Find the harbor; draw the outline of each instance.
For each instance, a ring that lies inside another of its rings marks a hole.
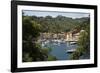
[[[69,60],[70,58],[70,54],[74,52],[76,50],[77,46],[76,42],[74,41],[75,42],[71,41],[67,41],[57,40],[43,40],[41,43],[41,45],[44,49],[44,47],[47,48],[51,48],[51,52],[49,54],[54,56],[59,60],[67,60],[65,59]]]

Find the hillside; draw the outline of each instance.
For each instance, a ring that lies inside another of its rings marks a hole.
[[[64,32],[73,31],[73,30],[78,28],[78,27],[82,25],[82,23],[88,19],[90,18],[88,17],[78,18],[74,19],[67,17],[59,15],[56,17],[48,16],[44,17],[30,16],[23,16],[29,18],[30,20],[35,21],[39,24],[40,24],[42,28],[41,32],[55,32],[53,33]]]

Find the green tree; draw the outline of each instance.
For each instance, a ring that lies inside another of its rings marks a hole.
[[[23,29],[23,44],[22,42],[23,46],[23,62],[38,61],[42,61],[46,59],[47,55],[47,54],[43,52],[45,50],[42,50],[40,45],[38,43],[37,45],[37,40],[40,34],[41,28],[40,24],[38,24],[34,21],[32,21],[31,22],[30,17],[24,16],[23,19],[23,27],[22,25]]]
[[[80,37],[78,43],[78,47],[75,52],[71,55],[71,59],[79,59],[80,57],[81,56],[86,54],[90,52],[89,49],[90,51],[90,44],[89,46],[90,41],[89,43],[89,37],[87,36],[89,36],[87,32],[85,31],[84,31],[80,33]]]
[[[81,31],[80,36],[78,42],[78,47],[74,53],[72,53],[71,58],[72,59],[78,59],[82,57],[84,58],[87,57],[85,56],[90,57],[90,30],[89,19],[85,21],[84,20],[83,25],[80,26],[84,26],[80,28],[84,31]]]

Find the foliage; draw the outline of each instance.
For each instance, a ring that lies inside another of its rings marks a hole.
[[[37,39],[40,34],[41,28],[41,26],[34,21],[31,21],[29,17],[23,17],[23,62],[39,61],[45,60],[47,56],[47,54],[43,52],[45,51],[43,50],[42,50],[40,45],[36,43]]]
[[[83,21],[87,20],[88,18],[89,17],[77,19],[74,19],[67,17],[59,15],[56,17],[48,16],[44,17],[30,16],[23,16],[26,17],[30,18],[30,20],[38,22],[38,24],[40,24],[42,29],[41,32],[52,32],[56,33],[61,32],[67,32],[71,30],[73,30],[77,27],[79,27],[79,28],[83,26],[81,25]],[[59,30],[58,31],[58,29],[59,29]]]
[[[82,56],[84,57],[85,55],[90,56],[90,31],[89,20],[88,20],[83,23],[84,24],[80,26],[82,26],[81,29],[85,30],[81,32],[80,35],[78,42],[78,47],[75,52],[71,54],[71,59],[76,59],[74,60],[79,59],[80,59],[81,55]]]
[[[75,29],[79,30],[83,30],[85,31],[81,32],[80,37],[78,42],[78,46],[79,46],[75,52],[71,54],[71,59],[78,59],[81,57],[79,56],[86,55],[84,54],[91,52],[89,51],[90,49],[90,25],[89,21],[90,23],[89,17],[81,18],[74,19],[67,17],[59,15],[56,17],[48,16],[44,17],[30,16],[24,16],[24,14],[23,14],[22,18],[23,22],[22,20],[23,24],[22,22],[23,26],[22,24],[23,31],[22,29],[23,33],[23,37],[22,35],[23,41],[23,62],[39,61],[49,60],[49,61],[53,60],[57,60],[56,57],[49,55],[47,54],[52,50],[49,48],[43,48],[37,43],[38,37],[39,37],[41,32],[49,32],[56,33],[67,32],[75,30]]]

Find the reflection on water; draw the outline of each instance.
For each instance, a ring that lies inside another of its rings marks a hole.
[[[68,50],[72,50],[77,48],[77,44],[72,44],[69,42],[58,43],[56,42],[48,42],[50,43],[45,43],[47,44],[41,46],[45,47],[50,48],[52,49],[50,53],[49,54],[54,56],[58,59],[56,60],[69,60],[70,58],[70,54],[72,53],[68,53]]]

